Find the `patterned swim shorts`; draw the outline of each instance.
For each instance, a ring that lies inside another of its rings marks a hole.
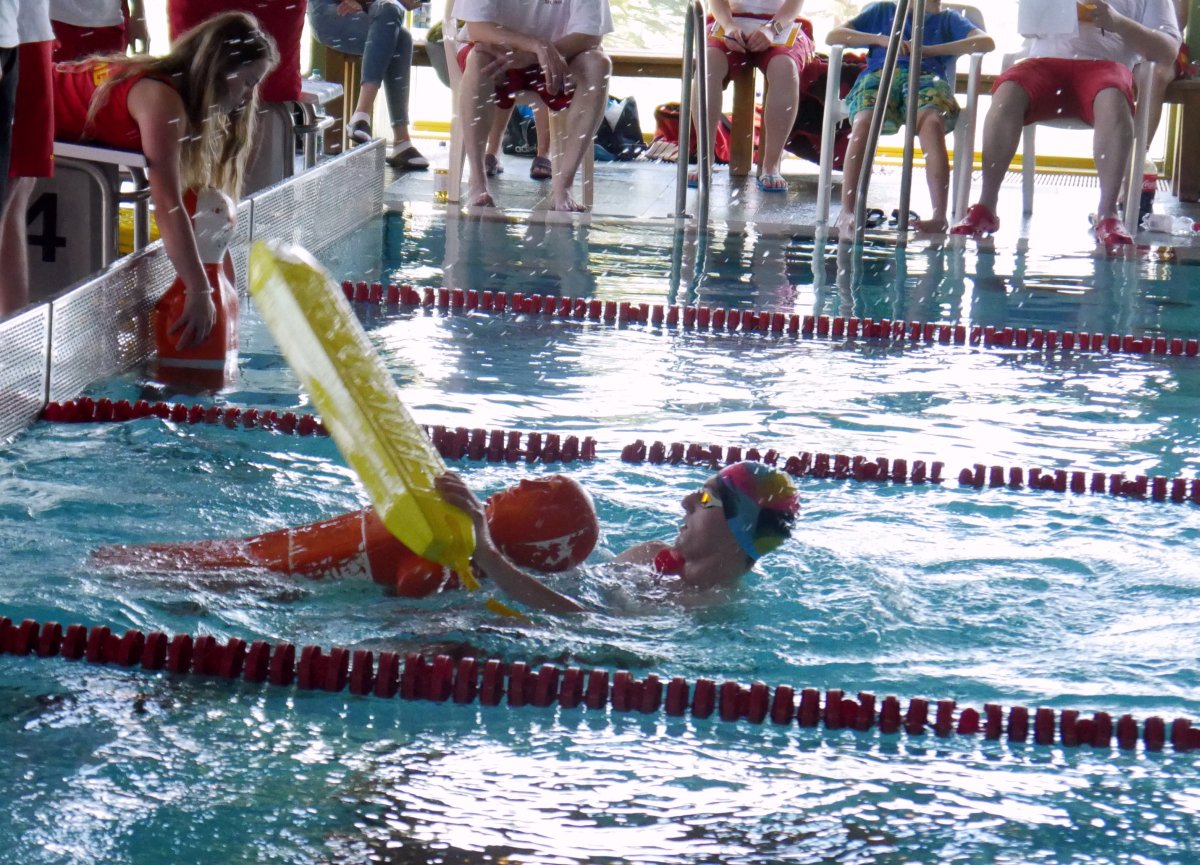
[[[954,129],[960,109],[949,84],[940,76],[930,73],[923,73],[920,78],[918,98],[918,110],[932,109],[942,115],[947,133]],[[881,133],[888,135],[896,133],[904,123],[907,113],[909,67],[897,67],[893,78]],[[860,75],[846,98],[847,109],[851,118],[863,111],[871,110],[876,103],[881,74],[879,69]]]

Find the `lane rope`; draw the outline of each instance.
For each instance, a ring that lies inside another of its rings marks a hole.
[[[1078,710],[1013,706],[1006,710],[998,704],[959,708],[954,700],[909,699],[906,709],[898,697],[861,692],[852,698],[840,689],[800,689],[756,681],[750,684],[699,678],[691,683],[678,675],[665,682],[652,672],[639,680],[626,670],[585,669],[479,659],[357,650],[243,640],[234,636],[224,643],[209,635],[146,633],[131,628],[119,636],[106,626],[62,625],[26,619],[19,624],[0,616],[0,651],[14,656],[63,659],[154,672],[160,671],[326,692],[442,703],[546,707],[664,715],[749,723],[833,730],[848,729],[919,737],[931,732],[937,737],[981,735],[985,739],[1034,744],[1112,750],[1114,738],[1119,751],[1162,752],[1168,742],[1176,752],[1200,751],[1200,729],[1181,716],[1168,724],[1158,715],[1141,719],[1099,711],[1086,718]]]
[[[1200,339],[1145,336],[973,325],[832,316],[707,307],[679,306],[579,298],[567,296],[514,293],[426,287],[419,291],[409,284],[353,282],[348,280],[342,282],[343,293],[352,302],[399,307],[435,308],[444,312],[460,313],[476,311],[501,314],[505,312],[620,325],[637,324],[700,331],[746,334],[752,333],[842,341],[858,339],[883,340],[896,344],[934,346],[972,346],[993,349],[1020,349],[1051,354],[1057,351],[1095,354],[1188,357],[1200,356]]]

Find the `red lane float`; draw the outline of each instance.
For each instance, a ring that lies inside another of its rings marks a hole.
[[[234,636],[223,643],[211,635],[191,636],[129,630],[120,638],[104,626],[70,625],[63,640],[61,624],[26,620],[17,626],[7,617],[0,617],[0,652],[36,658],[59,654],[66,659],[188,674],[318,690],[443,703],[549,707],[630,712],[705,719],[715,714],[723,721],[865,732],[877,727],[885,735],[904,733],[910,737],[982,734],[986,740],[1028,743],[1039,746],[1112,748],[1114,739],[1120,751],[1163,751],[1168,744],[1177,752],[1200,750],[1200,732],[1188,718],[1176,718],[1169,725],[1158,715],[1139,721],[1127,713],[1116,720],[1106,711],[1084,719],[1077,710],[1037,707],[1032,716],[1028,707],[986,704],[982,711],[969,707],[958,710],[954,700],[936,700],[936,717],[930,724],[928,699],[913,697],[905,707],[896,696],[886,696],[876,711],[876,695],[860,691],[854,699],[840,689],[803,689],[797,702],[795,687],[698,680],[691,686],[680,676],[664,684],[653,672],[639,680],[628,671],[585,670],[542,664],[535,669],[525,662],[423,656],[359,650],[305,646],[298,651],[291,643],[246,642]]]
[[[257,428],[301,435],[328,434],[316,416],[246,408],[159,403],[98,400],[82,397],[73,401],[48,403],[42,412],[42,419],[49,422],[73,423],[94,422],[120,422],[154,416],[180,423],[199,424],[223,424],[229,427]],[[437,425],[422,427],[442,456],[448,459],[486,460],[490,462],[566,463],[595,460],[597,443],[594,438],[548,433],[458,428]]]
[[[413,553],[389,532],[371,507],[325,520],[239,539],[102,547],[92,554],[97,564],[153,570],[204,571],[261,568],[290,576],[317,579],[369,578],[405,597],[422,597],[459,584],[454,572]],[[585,560],[598,541],[599,525],[591,498],[576,480],[559,474],[523,481],[490,497],[484,505],[492,536],[503,552],[520,566],[543,571],[567,570]]]
[[[962,324],[864,319],[766,311],[622,302],[572,297],[513,294],[510,299],[504,292],[425,288],[422,296],[409,285],[381,285],[343,281],[343,290],[350,301],[379,304],[386,295],[389,304],[435,308],[448,313],[480,311],[502,314],[509,308],[514,314],[535,315],[620,325],[647,324],[653,327],[747,334],[752,333],[840,341],[863,339],[885,340],[904,345],[971,346],[1041,352],[1131,354],[1150,356],[1200,357],[1200,340],[1193,338],[1140,336]]]
[[[717,467],[746,459],[777,466],[793,476],[847,480],[921,484],[943,482],[944,463],[938,461],[908,460],[904,458],[868,457],[853,455],[803,452],[786,458],[777,451],[729,446],[654,442],[649,445],[639,439],[621,449],[621,457],[624,462]],[[1192,478],[1137,475],[1130,479],[1123,473],[1086,472],[1075,470],[988,466],[979,463],[958,472],[958,484],[979,489],[1002,487],[1080,494],[1093,493],[1163,502],[1200,504],[1200,478]]]

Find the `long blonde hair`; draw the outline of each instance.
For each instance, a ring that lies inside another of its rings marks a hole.
[[[188,127],[181,143],[181,173],[184,186],[215,186],[238,199],[257,109],[257,88],[244,104],[227,114],[220,111],[219,106],[229,76],[248,64],[263,60],[273,69],[280,59],[274,41],[263,32],[253,16],[240,12],[226,12],[212,17],[178,37],[169,53],[160,57],[130,57],[119,55],[97,59],[109,62],[118,70],[98,88],[89,107],[86,124],[90,125],[116,85],[134,75],[142,75],[166,81],[177,90],[184,104]]]

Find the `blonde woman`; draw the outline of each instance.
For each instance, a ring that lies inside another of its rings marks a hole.
[[[141,151],[147,156],[151,199],[164,247],[188,295],[180,318],[169,328],[182,349],[204,340],[212,329],[216,314],[211,288],[183,200],[186,188],[213,186],[238,199],[253,126],[257,84],[278,61],[276,47],[251,15],[233,11],[213,17],[179,37],[168,54],[160,57],[107,56],[55,67],[55,118],[57,138]]]

